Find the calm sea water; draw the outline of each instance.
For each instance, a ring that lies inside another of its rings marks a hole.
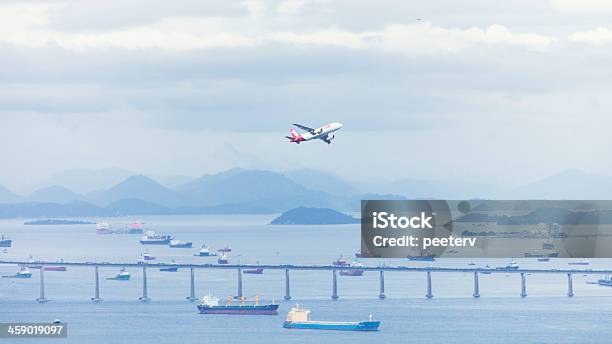
[[[47,322],[57,318],[69,323],[69,337],[61,342],[72,343],[303,343],[316,341],[339,343],[407,343],[609,343],[612,330],[612,289],[586,284],[599,276],[574,275],[574,298],[566,298],[566,276],[527,275],[528,298],[521,299],[519,277],[511,274],[482,275],[480,281],[481,299],[472,299],[472,274],[433,273],[434,300],[424,299],[426,282],[424,273],[385,273],[387,300],[378,300],[378,273],[367,273],[361,277],[339,276],[339,301],[331,301],[331,272],[291,271],[291,302],[284,301],[284,271],[267,271],[262,275],[244,275],[244,294],[281,302],[280,316],[211,316],[198,314],[194,304],[184,300],[189,292],[189,274],[187,270],[171,273],[148,269],[150,303],[142,303],[137,300],[142,290],[140,269],[131,269],[132,279],[126,282],[104,280],[118,272],[114,267],[101,269],[101,295],[105,302],[94,304],[89,301],[94,291],[93,268],[71,268],[65,272],[47,272],[45,276],[47,304],[39,304],[34,301],[38,294],[38,270],[32,270],[34,278],[25,280],[0,279],[0,322]],[[327,264],[342,254],[349,260],[359,246],[359,229],[358,225],[336,226],[268,226],[272,216],[152,216],[139,218],[158,232],[167,232],[184,241],[193,241],[195,246],[205,243],[214,248],[232,246],[231,262],[262,263]],[[23,226],[23,220],[0,220],[0,231],[14,240],[14,247],[0,255],[1,259],[26,259],[30,253],[35,259],[134,262],[145,248],[138,243],[139,235],[95,235],[95,225],[53,226]],[[364,320],[371,314],[382,322],[380,331],[375,333],[285,330],[281,326],[286,313],[295,302],[312,310],[312,318],[324,320]],[[196,291],[199,297],[210,292],[222,298],[236,293],[236,271],[196,271]],[[158,261],[197,262],[214,262],[215,258],[193,257],[197,249],[171,249],[167,247],[146,246]],[[468,260],[446,259],[431,263],[400,260],[385,260],[386,264],[403,265],[467,266]],[[559,259],[544,263],[532,260],[516,260],[523,267],[547,267],[566,268],[568,261]],[[587,268],[612,267],[612,260],[593,260]],[[506,265],[506,260],[477,260],[478,265]],[[0,275],[13,274],[18,268],[14,266],[0,266]],[[54,339],[20,340],[19,343],[58,342]],[[94,221],[129,222],[132,218],[94,219]],[[366,265],[376,265],[384,261],[364,259]]]

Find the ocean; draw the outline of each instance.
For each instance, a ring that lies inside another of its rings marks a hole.
[[[426,273],[385,272],[385,300],[378,300],[379,273],[367,271],[362,277],[338,276],[339,301],[331,301],[332,283],[331,271],[291,271],[291,301],[284,301],[284,271],[265,271],[263,275],[243,275],[244,294],[252,300],[256,294],[264,301],[275,301],[281,304],[278,316],[200,315],[195,305],[184,299],[189,293],[189,271],[184,269],[174,273],[147,269],[149,302],[138,302],[142,286],[141,269],[129,268],[133,278],[128,282],[105,280],[118,272],[118,268],[100,268],[102,303],[91,303],[94,290],[94,273],[92,268],[69,267],[67,272],[45,272],[46,296],[51,302],[40,304],[35,301],[39,291],[38,270],[32,269],[32,279],[0,279],[0,322],[48,322],[58,319],[68,323],[68,339],[18,339],[18,343],[64,342],[69,343],[307,343],[314,341],[355,344],[376,342],[395,343],[609,343],[612,332],[612,289],[586,283],[600,277],[575,274],[573,282],[575,297],[567,298],[566,275],[527,275],[527,298],[520,298],[520,277],[515,274],[480,275],[480,299],[472,298],[473,274],[432,273],[434,299],[426,300]],[[138,235],[96,235],[94,225],[26,226],[23,219],[0,221],[0,233],[13,239],[13,247],[0,255],[3,260],[27,260],[29,255],[43,260],[133,262],[146,249],[157,258],[154,262],[216,262],[215,258],[194,257],[202,242],[215,249],[231,245],[230,263],[295,264],[328,264],[341,255],[350,262],[359,246],[360,234],[359,225],[317,226],[271,226],[266,224],[275,216],[265,215],[218,216],[144,216],[137,218],[158,233],[170,233],[180,240],[194,242],[194,249],[173,249],[166,246],[141,246]],[[380,331],[371,333],[282,329],[283,317],[295,303],[311,310],[313,320],[365,321],[370,314],[381,322]],[[236,294],[237,284],[236,270],[196,270],[196,295],[201,296],[210,293],[222,299]],[[366,265],[467,266],[471,259],[439,259],[434,262],[412,262],[400,259],[360,259]],[[545,268],[568,268],[567,259],[553,259],[549,262],[538,262],[534,259],[514,259],[522,267]],[[612,268],[612,259],[593,259],[585,269]],[[479,266],[499,266],[507,264],[509,260],[498,259],[472,260]],[[99,222],[128,223],[135,218],[94,219]],[[17,272],[17,266],[0,266],[0,276]]]

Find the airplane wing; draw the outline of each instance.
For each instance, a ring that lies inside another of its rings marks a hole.
[[[329,136],[331,135],[325,135],[324,137],[322,136],[318,138],[320,139],[328,144],[331,144],[331,140],[334,139]]]
[[[309,132],[313,132],[314,130],[314,129],[309,127],[294,123],[293,125],[303,130],[305,130]]]

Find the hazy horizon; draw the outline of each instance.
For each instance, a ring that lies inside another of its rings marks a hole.
[[[152,176],[196,176],[237,167],[282,170],[309,168],[332,172],[349,180],[388,181],[406,178],[468,181],[493,185],[518,186],[573,168],[595,174],[612,176],[609,129],[612,125],[608,62],[612,54],[611,4],[598,1],[470,1],[459,8],[452,2],[426,3],[347,1],[264,0],[172,3],[135,1],[128,5],[116,0],[82,2],[5,1],[0,6],[0,154],[4,159],[0,184],[14,191],[30,190],[56,173],[72,169],[117,167]],[[337,121],[345,125],[331,146],[317,141],[295,146],[284,138],[293,122],[313,126]]]

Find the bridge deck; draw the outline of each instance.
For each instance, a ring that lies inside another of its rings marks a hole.
[[[264,264],[228,264],[224,265],[214,264],[149,263],[117,262],[71,262],[61,261],[57,262],[47,261],[20,261],[0,260],[0,264],[25,265],[61,266],[104,267],[143,267],[143,266],[155,268],[170,267],[202,269],[249,269],[260,268],[272,270],[349,270],[382,271],[415,272],[444,272],[467,273],[479,272],[492,273],[527,273],[534,274],[538,273],[553,274],[612,274],[612,270],[604,269],[507,269],[485,268],[461,268],[439,267],[420,267],[398,266],[374,266],[352,267],[342,267],[330,265],[305,265],[283,264],[278,265]]]

